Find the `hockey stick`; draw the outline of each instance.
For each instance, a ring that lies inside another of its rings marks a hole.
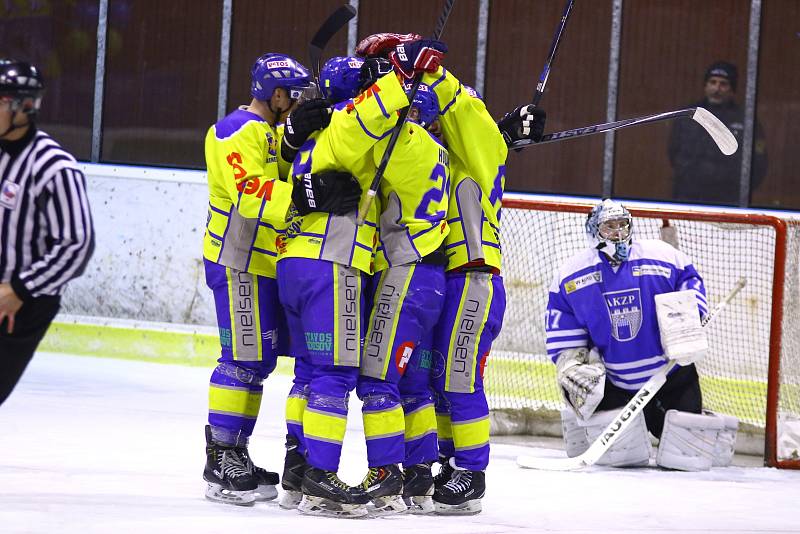
[[[403,126],[410,110],[410,104],[401,111],[377,170],[369,189],[360,204],[356,222],[359,226],[363,225],[367,215],[376,195],[379,184],[382,178]],[[443,32],[445,25],[454,5],[455,0],[445,0],[445,4],[443,10],[438,19],[436,25],[432,38],[434,40],[439,40]],[[408,95],[409,104],[412,103],[420,85],[423,74],[419,73],[414,78],[412,87]]]
[[[540,75],[538,83],[532,101],[532,105],[538,106],[544,92],[546,84],[549,78],[549,73],[566,26],[567,20],[574,5],[574,0],[568,0],[561,18],[561,21],[557,29],[552,42],[545,65]]]
[[[356,9],[349,4],[345,4],[336,9],[324,22],[317,31],[310,42],[309,51],[309,56],[313,74],[320,96],[321,96],[320,76],[321,64],[321,59],[323,50],[332,37],[352,19],[356,14]]]
[[[562,471],[574,470],[590,466],[597,462],[603,455],[615,442],[636,417],[653,398],[666,381],[668,373],[677,365],[677,361],[670,361],[667,365],[649,379],[644,385],[620,411],[613,421],[609,424],[585,452],[572,458],[553,458],[522,455],[517,458],[517,464],[523,468]],[[744,286],[746,282],[745,278],[740,278],[730,293],[713,309],[703,319],[702,324],[703,328],[733,299]]]
[[[583,136],[610,131],[632,126],[665,120],[669,120],[688,116],[705,129],[715,142],[722,153],[726,155],[730,155],[737,151],[738,144],[732,133],[719,119],[706,109],[698,107],[684,109],[594,125],[553,133],[545,134],[539,142],[528,139],[519,140],[512,143],[509,147],[516,149]]]

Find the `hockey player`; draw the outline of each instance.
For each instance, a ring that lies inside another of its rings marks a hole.
[[[284,152],[301,145],[312,131],[325,126],[329,119],[329,109],[324,101],[310,101],[295,109],[302,91],[310,85],[308,70],[289,56],[269,53],[258,58],[251,71],[251,103],[236,110],[210,128],[205,141],[209,186],[209,210],[204,242],[204,261],[207,285],[213,291],[220,333],[221,355],[210,379],[208,424],[206,428],[207,460],[204,477],[208,484],[206,495],[211,500],[241,505],[275,498],[278,475],[255,466],[250,459],[247,446],[259,412],[263,381],[275,367],[278,354],[286,354],[285,320],[278,301],[275,278],[276,238],[283,230],[292,192],[291,184],[281,180],[290,166]],[[358,193],[333,180],[327,189],[327,200],[333,204],[357,201]],[[290,113],[286,136],[277,123]]]
[[[411,105],[408,122],[403,126],[380,186],[380,202],[379,237],[375,264],[374,297],[356,393],[362,401],[369,470],[362,484],[378,512],[404,511],[409,505],[414,513],[433,512],[433,482],[430,465],[437,458],[436,437],[436,421],[430,386],[430,361],[421,361],[421,351],[415,351],[431,334],[438,320],[444,299],[444,268],[447,263],[443,245],[448,229],[446,218],[449,196],[449,159],[447,150],[435,135],[438,130],[438,100],[428,86],[421,84]],[[375,165],[380,163],[387,145],[387,139],[376,144],[373,152]],[[399,468],[398,463],[404,463],[405,479]]]
[[[660,439],[656,460],[659,466],[683,470],[701,470],[730,462],[737,423],[735,419],[702,413],[702,397],[695,362],[704,357],[708,345],[699,320],[708,312],[704,283],[688,256],[662,240],[633,239],[633,219],[626,207],[607,198],[592,209],[586,222],[586,231],[591,247],[572,257],[559,269],[551,286],[546,314],[547,352],[557,366],[557,378],[569,407],[561,414],[568,455],[575,456],[585,451],[642,385],[668,362],[665,353],[680,364],[669,375],[666,382],[632,425],[598,462],[616,466],[645,466],[649,463],[651,448],[648,431]]]
[[[483,369],[492,343],[500,331],[505,305],[505,293],[500,275],[501,259],[499,224],[508,143],[521,138],[539,138],[544,130],[545,113],[531,106],[520,106],[496,125],[475,91],[469,91],[446,69],[439,67],[436,71],[425,75],[422,80],[435,91],[439,102],[442,137],[448,149],[451,168],[451,196],[448,212],[450,231],[445,242],[448,259],[446,279],[446,298],[440,321],[435,330],[434,355],[438,355],[435,371],[439,448],[442,468],[436,479],[434,501],[437,514],[471,514],[481,512],[480,501],[485,491],[485,472],[489,457],[489,411],[483,388]],[[393,62],[420,49],[436,49],[438,42],[421,39],[413,34],[404,35],[386,33],[371,35],[358,44],[357,52],[365,56],[388,56]]]
[[[291,352],[295,355],[294,377],[286,408],[287,434],[285,464],[281,483],[284,491],[280,506],[287,509],[296,509],[302,500],[302,482],[308,467],[303,425],[303,415],[307,405],[313,366],[306,353],[309,346],[313,347],[313,339],[310,345],[299,321],[295,321],[290,312],[290,328],[296,328]],[[361,88],[361,68],[364,62],[358,58],[342,57],[335,57],[328,60],[320,70],[321,93],[340,110],[345,106],[345,102],[356,96]],[[295,203],[297,226],[293,226],[293,233],[298,229],[303,216],[310,210],[309,197],[305,196],[305,187],[296,187],[294,193],[299,195]],[[345,214],[355,206],[340,210],[340,214]],[[313,201],[318,200],[312,196]]]
[[[281,244],[278,272],[280,298],[287,311],[291,333],[300,337],[300,355],[312,364],[307,405],[303,413],[302,423],[309,467],[302,481],[303,499],[298,507],[303,513],[351,517],[365,515],[369,497],[361,487],[349,487],[336,476],[345,429],[349,394],[356,386],[364,328],[366,276],[372,274],[373,246],[376,236],[377,210],[373,207],[364,226],[357,227],[355,212],[339,216],[303,212],[298,209]],[[329,126],[303,144],[290,172],[312,202],[315,196],[309,189],[318,173],[341,174],[343,170],[353,176],[366,187],[376,171],[371,151],[376,142],[388,135],[396,121],[394,112],[409,104],[399,79],[390,71],[355,99],[336,106]],[[368,64],[367,72],[385,74],[374,70]],[[410,61],[412,70],[415,60],[413,56]]]

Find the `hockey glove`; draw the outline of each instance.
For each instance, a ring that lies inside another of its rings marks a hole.
[[[323,99],[316,99],[306,101],[293,110],[286,121],[283,140],[290,148],[295,150],[299,149],[311,134],[315,131],[327,127],[330,122],[332,110],[328,101]]]
[[[402,42],[408,42],[421,40],[423,36],[412,33],[406,34],[390,33],[377,33],[369,36],[360,41],[355,50],[356,56],[368,58],[373,57],[379,57],[386,58],[389,52],[395,49],[396,46]]]
[[[508,113],[498,122],[498,126],[508,146],[515,141],[523,139],[531,139],[537,143],[542,137],[546,120],[546,111],[530,104],[518,107],[514,111]]]
[[[447,51],[447,46],[441,41],[423,39],[411,42],[399,43],[394,50],[389,53],[389,59],[395,67],[405,78],[410,79],[416,74],[420,72],[435,72],[439,66],[444,55]]]
[[[350,173],[330,171],[319,173],[308,173],[302,176],[301,180],[295,179],[292,194],[293,204],[301,216],[313,212],[326,212],[338,215],[344,215],[357,209],[360,199],[362,190],[358,182]]]
[[[592,415],[603,397],[606,371],[596,349],[588,350],[584,348],[564,350],[560,353],[556,362],[557,370],[557,380],[563,391],[566,400],[579,418],[584,420]]]
[[[388,60],[381,58],[368,58],[363,63],[360,70],[359,81],[359,87],[363,90],[372,85],[385,75],[393,72],[393,66]]]

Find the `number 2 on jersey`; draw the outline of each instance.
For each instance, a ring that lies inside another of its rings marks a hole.
[[[437,185],[426,192],[422,197],[421,202],[415,213],[415,218],[422,220],[426,220],[435,223],[445,218],[446,214],[444,210],[439,210],[432,214],[428,213],[429,206],[433,203],[441,203],[444,198],[449,196],[449,189],[450,183],[447,170],[443,164],[437,163],[434,167],[429,179],[437,183]],[[439,187],[439,181],[440,177],[442,181]]]

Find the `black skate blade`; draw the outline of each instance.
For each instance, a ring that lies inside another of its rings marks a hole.
[[[408,509],[406,513],[413,515],[427,515],[434,512],[434,505],[432,497],[429,494],[424,496],[420,496],[404,497],[403,499]]]
[[[224,489],[218,484],[208,483],[205,495],[205,498],[211,501],[225,504],[229,504],[239,506],[254,506],[256,499],[253,491],[235,491]]]
[[[408,511],[408,507],[401,495],[389,495],[375,498],[367,505],[367,509],[370,516],[377,517],[404,513]]]
[[[474,499],[455,505],[446,504],[434,501],[435,513],[439,515],[476,515],[482,511],[481,499]]]
[[[348,504],[335,502],[322,497],[304,495],[298,507],[299,512],[308,515],[353,519],[366,518],[368,513],[366,506],[362,504]]]

